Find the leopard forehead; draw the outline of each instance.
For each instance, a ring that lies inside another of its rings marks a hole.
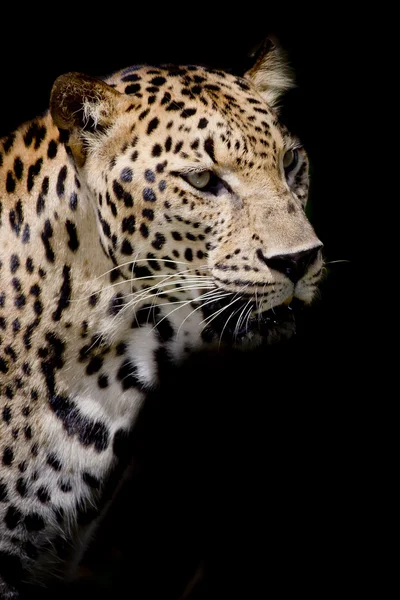
[[[164,138],[167,152],[169,143],[174,143],[173,151],[184,159],[189,158],[189,152],[195,164],[201,158],[195,152],[210,133],[221,149],[225,147],[227,156],[234,164],[234,168],[247,167],[253,171],[254,163],[258,162],[257,168],[262,169],[268,159],[276,155],[277,147],[289,144],[291,139],[287,130],[278,120],[276,112],[264,102],[262,98],[251,84],[243,79],[224,72],[192,66],[186,67],[171,67],[161,68],[133,67],[120,71],[105,80],[109,85],[121,93],[128,95],[132,100],[125,108],[127,122],[131,121],[134,128],[154,140],[168,132],[172,138]],[[154,154],[161,153],[162,149],[158,146],[154,149]],[[232,152],[239,154],[232,161]],[[219,162],[224,161],[220,151]],[[247,163],[244,155],[251,156]]]

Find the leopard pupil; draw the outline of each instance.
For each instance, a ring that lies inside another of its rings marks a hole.
[[[206,187],[210,181],[211,177],[211,175],[210,171],[204,171],[202,172],[190,173],[187,177],[188,182],[196,188],[198,189],[202,189]]]
[[[283,159],[283,165],[285,169],[289,168],[293,163],[295,159],[295,154],[293,150],[290,150],[286,152]]]

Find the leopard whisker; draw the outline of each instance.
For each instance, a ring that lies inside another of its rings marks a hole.
[[[139,303],[144,303],[154,297],[155,298],[165,293],[158,288],[166,284],[162,282],[152,287],[134,294],[130,301],[123,305],[118,312],[113,318],[111,322],[111,328],[112,330],[112,325],[122,318],[123,314],[128,310],[134,312],[134,316],[137,320],[137,307]],[[194,285],[181,286],[175,290],[169,290],[170,293],[189,290],[211,289],[215,286],[213,285],[198,286],[200,282],[196,280]],[[153,294],[151,292],[155,290],[157,291]]]
[[[348,259],[339,259],[337,260],[329,261],[325,261],[324,265],[329,265],[339,263],[351,263],[352,261]]]
[[[245,328],[247,334],[249,323],[249,322],[251,315],[252,311],[252,307],[250,306],[247,312]]]
[[[237,292],[234,298],[231,303],[219,309],[210,315],[209,315],[203,320],[202,320],[200,324],[204,322],[206,325],[204,326],[208,325],[216,318],[225,310],[238,300],[241,299],[241,295],[240,297]],[[206,322],[209,321],[209,323]]]
[[[188,279],[189,280],[179,280],[176,282],[160,283],[160,284],[135,293],[122,296],[121,299],[130,298],[129,302],[125,305],[129,308],[139,300],[143,300],[168,293],[171,294],[177,294],[190,289],[209,289],[215,287],[212,281],[200,281]],[[171,286],[176,283],[175,287],[165,290],[162,288]],[[154,291],[156,293],[150,293]]]
[[[196,302],[200,299],[201,299],[209,293],[213,293],[212,292],[208,292],[205,294],[203,294],[194,300],[178,300],[161,303],[157,303],[157,305],[153,305],[160,307],[167,306],[175,304],[187,304],[191,302],[196,301]]]
[[[128,283],[132,284],[139,281],[146,280],[162,279],[162,282],[157,282],[151,287],[156,287],[160,285],[164,281],[187,274],[196,269],[189,269],[187,270],[183,270],[179,272],[173,273],[166,276],[164,275],[156,275],[144,276],[122,281],[116,282],[108,286],[102,288],[101,292],[111,289],[120,285],[124,285]],[[202,280],[208,279],[212,280],[212,276],[200,275],[192,274],[190,277]],[[89,298],[93,295],[93,292],[85,296],[81,296],[77,299],[70,302],[80,302]],[[141,289],[140,291],[131,293],[140,293]]]
[[[226,321],[219,337],[219,349],[222,342],[222,340],[223,334],[231,318],[237,313],[240,308],[236,311],[231,313],[226,320]],[[241,296],[239,296],[233,300],[233,301],[227,306],[223,308],[228,308],[233,304],[238,301],[241,300]]]
[[[154,304],[156,298],[165,293],[163,290],[159,290],[158,287],[154,289],[158,290],[153,294],[148,293],[152,290],[144,290],[139,297],[131,299],[131,301],[126,304],[120,312],[130,309],[135,312],[136,307],[139,303],[144,303],[153,298],[155,299],[151,302]],[[191,285],[181,286],[175,290],[169,290],[170,293],[179,293],[184,291],[199,290],[205,289],[213,291],[214,284],[206,285],[198,285],[199,282],[195,282],[195,284]],[[198,299],[193,298],[187,301],[191,302]]]
[[[187,316],[181,324],[178,330],[177,335],[179,334],[180,329],[185,321],[190,317],[193,313],[204,305],[203,299],[209,297],[207,296],[211,294],[215,294],[219,291],[215,289],[200,295],[197,299],[190,299],[182,302],[181,305],[175,308],[167,314],[155,324],[152,330],[156,328],[163,320],[167,318],[173,313],[179,309],[184,307],[196,301],[196,302],[201,301],[202,303],[192,311]],[[213,302],[217,299],[221,298],[220,294],[216,296],[213,296],[209,302]],[[165,303],[166,305],[171,303]]]
[[[247,308],[252,302],[253,301],[249,300],[244,307],[240,314],[235,327],[234,334],[234,336],[236,339],[240,329],[240,324],[242,317],[245,312]]]
[[[225,293],[227,294],[218,294],[207,299],[207,302],[203,302],[204,298],[202,298],[201,303],[198,307],[194,308],[185,318],[182,322],[178,329],[177,334],[178,335],[180,331],[181,328],[189,317],[190,317],[197,311],[204,307],[204,306],[221,299],[230,295],[230,293]]]
[[[107,271],[96,277],[91,281],[95,281],[111,273],[116,270],[122,268],[120,267],[128,266],[133,263],[135,264],[138,262],[147,262],[153,259],[145,258],[139,259],[135,258],[133,261],[131,260],[113,267]],[[158,258],[152,260],[157,260],[157,262],[165,262],[177,264],[187,264],[185,265],[191,264],[187,261],[178,261],[171,259],[166,259]]]

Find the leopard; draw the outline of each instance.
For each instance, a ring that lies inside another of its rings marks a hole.
[[[113,475],[127,452],[127,440],[149,393],[160,385],[160,368],[179,364],[200,349],[227,346],[247,351],[292,337],[295,329],[294,303],[309,306],[317,296],[324,267],[323,246],[306,214],[309,183],[309,163],[305,148],[280,120],[280,98],[295,85],[292,69],[281,46],[268,40],[242,74],[204,65],[134,65],[102,78],[75,72],[61,74],[52,86],[48,110],[0,139],[0,599],[21,599],[27,586],[49,586],[53,580],[71,580],[108,504],[110,481],[116,494],[119,483]]]

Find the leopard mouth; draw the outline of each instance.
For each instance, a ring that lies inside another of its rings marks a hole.
[[[205,333],[210,339],[218,337],[220,341],[242,343],[247,338],[260,337],[269,343],[289,338],[296,333],[296,315],[303,305],[300,301],[291,297],[281,304],[272,308],[264,308],[266,303],[247,299],[238,299],[236,294],[232,293],[225,298],[203,304],[202,309],[206,325]]]
[[[255,307],[251,312],[251,316],[259,317],[266,313],[271,313],[275,314],[275,311],[281,307],[287,306],[289,310],[294,310],[289,306],[293,300],[293,296],[289,296],[282,304],[276,307],[272,308],[267,308],[267,302],[263,302],[257,303]]]

